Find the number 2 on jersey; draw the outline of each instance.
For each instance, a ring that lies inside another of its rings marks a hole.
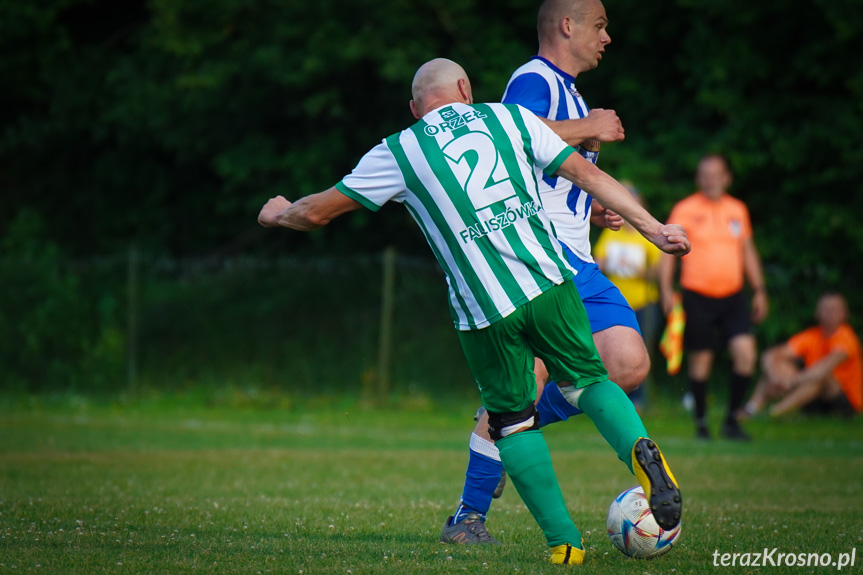
[[[477,211],[516,195],[516,193],[491,137],[483,132],[469,132],[450,141],[442,150],[447,158],[454,173]]]

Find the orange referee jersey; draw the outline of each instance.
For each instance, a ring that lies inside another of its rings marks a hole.
[[[748,210],[743,202],[726,194],[716,201],[709,199],[700,191],[676,203],[668,220],[668,224],[678,224],[684,226],[691,244],[691,252],[681,259],[681,287],[708,297],[721,298],[735,294],[743,288],[744,278],[743,248],[746,241],[752,237],[751,225]]]
[[[863,359],[861,351],[861,345],[855,333],[848,324],[842,324],[832,336],[826,338],[820,327],[812,327],[794,336],[788,341],[788,345],[796,356],[802,358],[806,369],[835,351],[843,351],[849,358],[834,369],[833,376],[838,381],[849,401],[856,411],[863,411]]]

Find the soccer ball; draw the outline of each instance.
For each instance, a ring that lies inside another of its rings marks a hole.
[[[641,487],[637,486],[626,490],[613,500],[609,508],[607,518],[607,531],[613,545],[625,555],[634,558],[651,558],[664,554],[675,545],[679,537],[681,528],[680,524],[668,531],[663,530],[656,522],[649,507],[648,501]]]

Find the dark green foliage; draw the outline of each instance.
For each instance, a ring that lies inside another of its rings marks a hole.
[[[3,124],[0,157],[5,167],[2,219],[7,222],[22,204],[41,210],[55,239],[73,253],[102,252],[132,238],[161,252],[202,253],[260,242],[260,236],[248,232],[261,201],[277,193],[295,197],[332,185],[379,139],[409,123],[409,83],[417,64],[440,54],[461,61],[473,77],[477,100],[498,100],[511,71],[535,51],[535,3],[471,1],[440,5],[403,2],[268,2],[156,0],[145,5],[75,0],[41,3],[39,8],[6,0],[0,6],[8,30],[0,34]],[[693,164],[704,150],[720,150],[731,156],[737,175],[736,192],[753,206],[761,246],[768,259],[808,266],[825,260],[834,270],[844,258],[823,244],[863,247],[863,234],[853,220],[862,200],[852,192],[860,181],[863,78],[863,16],[859,2],[812,0],[791,10],[784,1],[707,3],[682,0],[668,6],[625,0],[607,5],[613,41],[601,66],[578,80],[591,105],[617,109],[627,129],[627,142],[604,147],[603,165],[616,174],[637,180],[661,215],[690,189]],[[365,214],[313,241],[322,247],[348,244],[377,248],[409,225],[406,218],[389,217],[372,226]],[[425,248],[411,235],[411,249]]]
[[[123,333],[114,325],[115,301],[110,297],[93,297],[81,280],[58,256],[59,251],[55,245],[45,240],[40,219],[30,212],[24,211],[14,220],[7,234],[0,242],[0,299],[2,306],[0,317],[0,385],[7,389],[38,391],[61,388],[104,390],[116,384],[123,367]]]

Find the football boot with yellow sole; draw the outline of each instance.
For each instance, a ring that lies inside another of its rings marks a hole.
[[[677,482],[670,470],[664,457],[655,442],[647,438],[641,438],[633,445],[632,456],[633,470],[647,497],[651,511],[658,525],[665,530],[671,530],[679,524],[682,511],[682,499]]]

